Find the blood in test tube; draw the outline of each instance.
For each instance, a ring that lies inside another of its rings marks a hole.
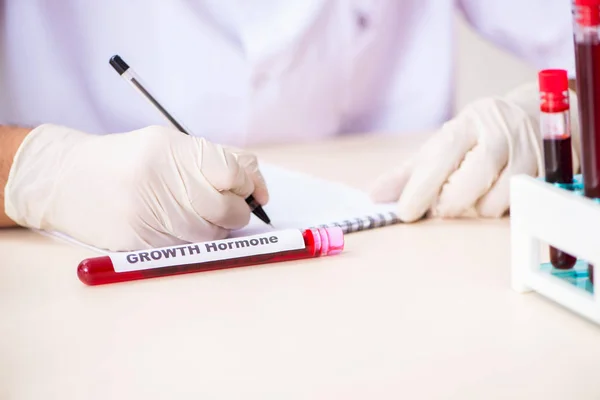
[[[600,198],[600,0],[573,0],[573,30],[575,50],[577,95],[578,99],[581,137],[582,165],[582,175],[584,187],[584,195],[591,198]]]
[[[584,190],[584,196],[595,199],[600,198],[600,0],[573,0],[572,4],[573,10],[573,32],[575,52],[577,95],[578,99],[581,143],[581,166]],[[588,271],[593,271],[593,266],[588,264]]]
[[[314,228],[301,231],[291,230],[271,232],[266,234],[207,242],[130,252],[91,258],[82,261],[78,266],[77,274],[81,282],[87,285],[99,285],[164,276],[224,269],[334,255],[340,253],[344,247],[344,235],[342,229],[338,227]],[[116,268],[123,260],[130,260],[133,264],[124,268]],[[152,268],[139,267],[143,261],[154,263]],[[273,251],[260,246],[267,246],[277,244]],[[222,255],[215,255],[220,250]]]
[[[571,145],[570,112],[567,70],[547,69],[539,72],[538,77],[540,96],[540,127],[543,143],[545,178],[548,183],[572,184],[573,180],[572,153]],[[550,260],[553,266],[558,269],[571,269],[577,261],[576,257],[554,247],[550,246]]]

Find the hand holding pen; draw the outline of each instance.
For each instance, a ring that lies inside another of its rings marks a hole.
[[[190,135],[189,131],[168,112],[144,86],[141,82],[141,80],[128,64],[118,55],[114,55],[109,62],[112,67],[116,70],[119,75],[131,84],[177,129],[186,135]],[[254,214],[262,221],[267,224],[271,225],[270,219],[261,206],[251,194],[245,200],[253,214]]]

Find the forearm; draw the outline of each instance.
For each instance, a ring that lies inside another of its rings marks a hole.
[[[30,129],[17,127],[5,126],[0,126],[0,228],[16,226],[16,224],[9,218],[5,215],[4,191],[7,181],[10,169],[12,165],[14,157],[21,143],[30,131]]]

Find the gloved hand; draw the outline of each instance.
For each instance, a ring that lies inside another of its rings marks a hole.
[[[544,176],[542,141],[539,126],[539,91],[537,82],[524,85],[501,97],[484,98],[468,105],[453,119],[449,121],[425,143],[417,153],[397,169],[381,176],[375,183],[370,195],[377,202],[398,201],[398,217],[405,222],[412,222],[428,214],[435,217],[458,217],[472,215],[483,217],[501,217],[509,209],[509,182],[512,175],[521,174]],[[574,171],[579,171],[579,132],[577,100],[575,93],[570,91],[571,125]]]
[[[31,131],[18,150],[13,163],[5,190],[5,203],[6,215],[22,226],[50,231],[59,231],[87,244],[113,251],[125,251],[225,238],[229,230],[241,228],[249,222],[250,210],[244,199],[252,193],[259,204],[267,204],[268,192],[255,157],[251,154],[232,151],[201,138],[188,136],[169,128],[153,126],[130,132],[106,135],[94,135],[47,123]]]

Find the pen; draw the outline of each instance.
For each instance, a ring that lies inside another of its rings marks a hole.
[[[316,228],[304,230],[290,229],[242,237],[129,252],[120,252],[98,257],[85,259],[78,265],[77,274],[81,282],[91,286],[188,273],[209,271],[223,269],[335,255],[341,253],[344,247],[344,235],[340,227]]]
[[[141,80],[128,64],[118,55],[114,55],[110,59],[109,63],[116,71],[120,76],[133,85],[154,107],[158,109],[165,118],[178,130],[185,134],[190,135],[189,130],[187,129],[174,118],[150,93],[141,82]],[[251,194],[250,196],[245,199],[251,210],[259,219],[267,224],[271,225],[270,219],[262,207]]]

